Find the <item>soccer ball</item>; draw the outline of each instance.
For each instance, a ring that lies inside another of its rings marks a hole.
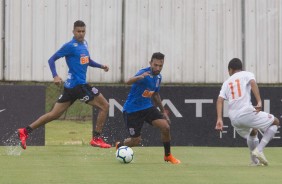
[[[126,146],[122,146],[118,148],[116,152],[116,158],[119,162],[124,163],[130,163],[133,159],[133,155],[134,155],[133,151],[130,147]]]

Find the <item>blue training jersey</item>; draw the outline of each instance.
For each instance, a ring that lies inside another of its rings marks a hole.
[[[155,76],[153,75],[146,76],[144,79],[139,80],[132,84],[132,86],[127,99],[122,110],[128,113],[130,113],[146,109],[152,107],[153,105],[151,98],[154,92],[159,92],[162,78],[161,74]],[[135,76],[138,76],[144,73],[144,72],[151,71],[151,67],[149,67],[139,70]]]
[[[68,74],[67,80],[65,81],[64,86],[67,88],[72,88],[80,84],[87,84],[86,79],[87,67],[89,66],[101,68],[101,65],[92,60],[91,59],[89,54],[87,42],[86,41],[80,42],[78,42],[74,37],[70,42],[66,43],[48,60],[49,64],[53,77],[57,76],[57,74],[55,66],[55,61],[64,56],[69,69]]]

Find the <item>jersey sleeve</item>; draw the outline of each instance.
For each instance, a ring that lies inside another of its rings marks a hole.
[[[155,92],[159,92],[160,90],[160,89],[162,78],[161,74],[160,77],[157,81],[157,87],[155,91]]]
[[[54,55],[57,55],[55,56],[59,58],[64,57],[70,55],[72,52],[72,44],[68,43],[64,44]]]
[[[155,91],[155,92],[159,92],[160,90],[160,86],[158,86]]]
[[[135,77],[140,75],[146,72],[146,71],[142,69],[138,71],[134,76]],[[140,83],[145,79],[140,79],[142,80],[138,80],[134,83]]]
[[[142,69],[138,71],[134,76],[138,76],[146,72],[144,71],[146,70],[142,70]]]
[[[248,83],[252,80],[256,80],[255,77],[255,75],[253,73],[249,72],[247,72],[245,78],[246,82]]]
[[[89,65],[89,66],[98,68],[102,68],[102,65],[96,62],[90,58]]]
[[[71,52],[70,44],[65,44],[53,55],[52,55],[48,61],[50,69],[52,73],[52,74],[53,77],[57,76],[56,68],[55,63],[55,61],[62,57],[64,57],[70,54]]]
[[[219,96],[220,97],[221,97],[226,100],[227,98],[227,94],[226,96],[227,90],[227,85],[228,84],[224,83],[223,84],[220,91]]]

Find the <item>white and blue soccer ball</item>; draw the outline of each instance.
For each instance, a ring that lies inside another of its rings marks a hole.
[[[124,163],[130,163],[133,159],[134,153],[132,149],[130,147],[126,146],[122,146],[118,148],[116,152],[116,158],[119,162]]]

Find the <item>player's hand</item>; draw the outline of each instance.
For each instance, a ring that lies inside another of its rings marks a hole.
[[[261,102],[257,102],[259,103],[255,106],[253,107],[255,108],[254,112],[258,112],[257,113],[262,110],[262,106]]]
[[[59,76],[55,76],[53,80],[53,82],[57,85],[61,85],[61,84],[63,81],[62,80]]]
[[[171,124],[171,121],[169,117],[167,112],[164,112],[163,115],[166,120],[167,120],[169,125]]]
[[[105,72],[108,72],[109,71],[109,67],[107,65],[103,65],[102,68]]]
[[[215,129],[221,131],[223,130],[223,121],[221,120],[217,120],[216,124]]]
[[[144,79],[145,77],[150,75],[150,72],[148,71],[146,72],[145,72],[142,74],[140,75],[143,76]]]

